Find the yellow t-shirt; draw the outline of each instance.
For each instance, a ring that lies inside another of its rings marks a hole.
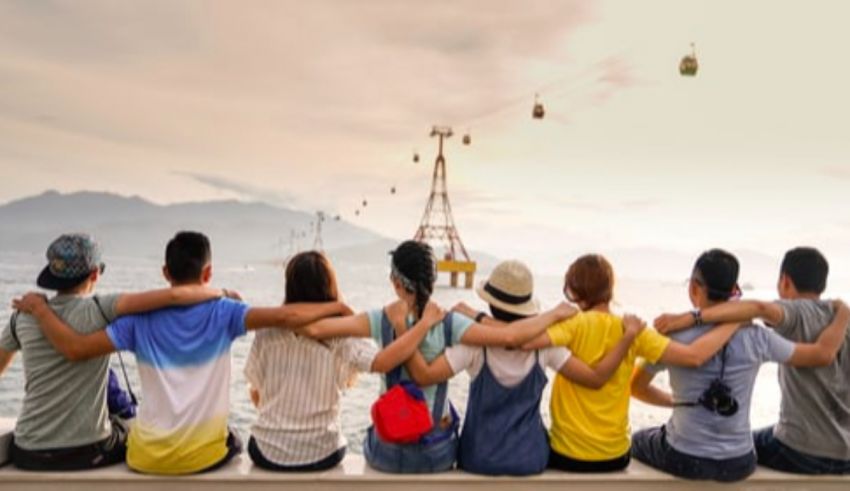
[[[620,366],[606,384],[598,390],[589,389],[567,379],[559,374],[556,378],[551,399],[552,428],[550,434],[551,447],[557,452],[572,459],[588,461],[599,461],[615,459],[626,454],[630,447],[630,433],[628,417],[630,392],[630,378],[637,358],[641,357],[653,363],[658,361],[669,344],[669,339],[652,329],[647,328],[637,337]],[[596,364],[623,336],[622,318],[606,313],[590,311],[581,313],[570,319],[551,326],[547,332],[553,346],[567,346],[575,356],[591,365]]]

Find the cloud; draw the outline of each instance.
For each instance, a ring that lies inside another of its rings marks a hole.
[[[607,202],[601,201],[586,201],[574,199],[557,200],[554,206],[569,208],[581,211],[587,211],[597,213],[603,213],[627,211],[641,211],[661,205],[659,201],[652,199],[632,199]]]
[[[821,174],[827,177],[840,179],[845,180],[850,180],[850,167],[834,165],[835,166],[828,166],[819,168],[818,171]]]
[[[217,190],[233,193],[241,198],[289,208],[297,207],[297,201],[295,197],[288,193],[273,189],[255,186],[224,177],[186,172],[174,172],[175,175],[186,177]]]

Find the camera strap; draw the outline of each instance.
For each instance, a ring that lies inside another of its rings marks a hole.
[[[122,356],[120,351],[116,351],[127,388],[131,401],[134,406],[138,406],[138,400],[132,388]],[[107,325],[111,323],[102,306],[98,295],[93,297],[94,304]]]
[[[727,356],[727,350],[728,344],[723,346],[721,353],[721,365],[720,376],[717,380],[721,382],[724,381]],[[703,396],[698,401],[684,402],[674,402],[673,405],[675,407],[690,407],[703,406]]]

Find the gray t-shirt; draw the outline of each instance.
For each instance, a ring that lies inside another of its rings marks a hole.
[[[730,417],[721,416],[699,405],[692,407],[676,406],[667,425],[667,436],[669,444],[678,451],[694,456],[715,459],[728,459],[742,456],[752,451],[754,447],[750,423],[750,404],[755,381],[761,364],[770,361],[785,363],[792,355],[796,346],[769,329],[755,325],[739,329],[727,344],[725,373],[724,380],[731,390],[739,405],[737,413]],[[660,365],[647,365],[643,368],[652,374],[668,369],[674,402],[696,402],[715,378],[719,377],[721,369],[721,351],[713,357],[699,368],[688,368]],[[672,334],[671,338],[683,344],[689,344],[713,327],[702,325]]]
[[[44,336],[35,319],[22,313],[17,319],[16,330],[20,345],[15,341],[8,324],[0,334],[0,348],[9,351],[22,350],[25,382],[25,394],[15,430],[15,444],[26,450],[40,450],[87,445],[107,438],[111,432],[106,401],[107,373],[109,357],[105,356],[77,362],[70,362],[57,352]],[[61,295],[51,299],[49,303],[54,312],[79,333],[91,333],[105,328],[107,324],[91,297]],[[104,312],[110,322],[117,317],[115,310],[118,295],[99,296]]]
[[[779,369],[779,379],[782,395],[779,421],[775,427],[774,434],[781,442],[798,451],[809,455],[846,461],[850,459],[850,345],[846,338],[833,364],[825,367],[811,368],[797,368],[783,365]],[[788,339],[798,342],[814,342],[820,334],[833,320],[834,310],[831,302],[815,300],[800,299],[778,302],[784,309],[784,321],[775,328],[776,332]]]

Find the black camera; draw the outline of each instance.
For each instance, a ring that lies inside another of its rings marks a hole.
[[[698,402],[708,410],[725,417],[729,417],[735,415],[739,408],[738,402],[732,394],[731,388],[720,379],[714,379],[709,386],[703,393]]]

